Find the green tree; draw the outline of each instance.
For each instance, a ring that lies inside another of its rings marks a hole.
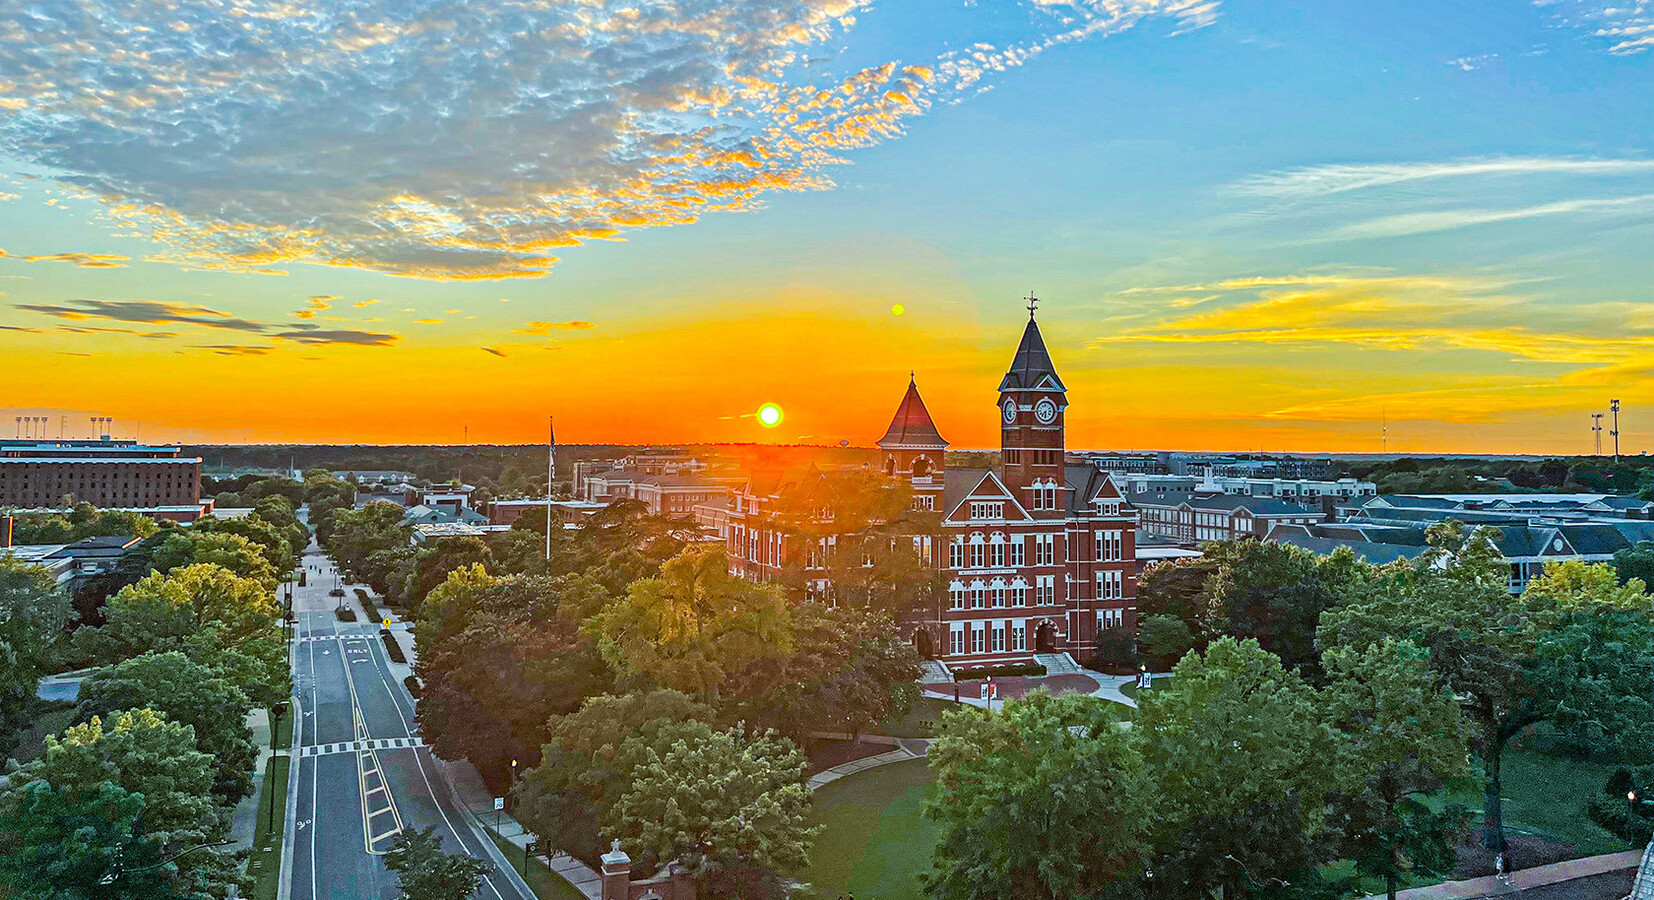
[[[684,693],[671,690],[658,690],[617,696],[605,695],[589,698],[578,711],[552,719],[540,766],[525,772],[515,790],[519,818],[532,830],[562,850],[592,863],[602,849],[600,823],[609,820],[615,803],[630,787],[630,772],[619,763],[619,747],[649,726],[714,719],[715,710]]]
[[[1172,688],[1142,696],[1131,734],[1144,760],[1154,808],[1148,838],[1156,849],[1151,863],[1158,885],[1179,885],[1192,897],[1219,888],[1232,898],[1272,879],[1301,882],[1329,857],[1324,842],[1324,796],[1348,778],[1340,766],[1344,738],[1325,721],[1317,692],[1254,641],[1225,637],[1213,642],[1203,655],[1189,654],[1175,668]]]
[[[193,850],[222,839],[227,832],[226,818],[213,806],[211,758],[197,750],[190,727],[168,722],[151,709],[120,711],[106,728],[99,719],[69,727],[61,738],[48,737],[45,753],[25,766],[13,768],[0,794],[0,822],[23,824],[22,829],[0,828],[6,867],[23,864],[32,870],[13,880],[45,897],[108,896],[85,885],[86,878],[116,876],[115,883],[129,891],[153,882],[141,871],[126,873],[163,860],[176,859],[152,872],[164,877],[165,892],[148,894],[204,900],[223,896],[229,885],[242,883],[233,857],[210,850]],[[103,827],[88,821],[99,814],[109,817]]]
[[[1446,840],[1463,808],[1439,818],[1414,797],[1439,788],[1444,778],[1471,774],[1460,712],[1452,696],[1441,687],[1429,666],[1428,653],[1409,642],[1388,638],[1363,650],[1342,647],[1329,650],[1322,659],[1332,683],[1323,693],[1323,705],[1331,724],[1346,736],[1347,768],[1361,776],[1366,790],[1343,806],[1352,821],[1347,828],[1358,873],[1383,880],[1389,897],[1393,899],[1400,884],[1410,876],[1448,875],[1457,861],[1453,848]]]
[[[720,690],[726,693],[724,721],[744,721],[751,730],[774,729],[807,747],[814,732],[827,731],[858,735],[893,716],[905,714],[917,697],[918,657],[910,642],[902,638],[889,614],[875,609],[807,603],[790,612],[795,651],[788,657],[760,659],[730,675]]]
[[[451,573],[465,566],[480,565],[490,572],[497,571],[496,564],[487,544],[477,537],[450,537],[437,539],[419,550],[416,560],[416,582],[411,599],[415,603],[421,602],[429,593],[444,582]]]
[[[123,589],[108,601],[105,626],[78,631],[75,641],[96,660],[114,662],[153,650],[181,649],[188,638],[205,628],[213,627],[222,646],[233,648],[275,634],[281,611],[273,593],[265,583],[241,577],[217,565],[199,562],[164,574],[156,572]]]
[[[429,597],[416,625],[417,672],[425,684],[417,708],[422,728],[437,754],[445,759],[466,758],[485,770],[503,772],[512,758],[525,758],[548,739],[548,718],[576,711],[582,699],[609,687],[611,676],[589,637],[559,609],[564,588],[578,595],[580,585],[572,580],[490,575],[476,564],[457,571]]]
[[[385,574],[382,566],[369,565],[370,558],[380,551],[409,547],[412,533],[411,527],[403,523],[404,510],[395,504],[375,500],[358,509],[340,509],[333,513],[326,547],[337,565],[354,579],[366,580],[380,593],[385,593],[385,585],[379,578]]]
[[[278,527],[256,516],[249,516],[241,518],[223,519],[208,517],[198,520],[189,527],[188,532],[237,535],[251,541],[269,564],[273,573],[280,575],[292,568],[295,553],[287,535]]]
[[[1614,571],[1619,572],[1619,582],[1623,583],[1636,579],[1646,586],[1654,583],[1654,541],[1638,541],[1627,548],[1614,551]]]
[[[805,822],[810,800],[805,757],[789,739],[768,736],[747,741],[734,731],[716,731],[705,723],[692,721],[661,726],[654,735],[632,737],[620,746],[619,763],[631,771],[630,787],[617,801],[604,831],[619,840],[629,852],[649,860],[680,862],[697,876],[714,876],[743,883],[765,883],[768,875],[785,876],[803,868],[812,831]]]
[[[185,529],[168,535],[151,556],[151,568],[164,574],[178,568],[198,563],[209,563],[220,566],[240,577],[251,579],[267,585],[273,592],[276,582],[276,571],[263,553],[263,548],[243,536],[224,532],[197,532]]]
[[[942,726],[928,756],[937,778],[937,791],[926,804],[926,814],[943,826],[926,892],[939,900],[986,900],[1003,897],[1064,899],[1092,894],[1140,868],[1149,807],[1141,778],[1142,759],[1100,700],[1072,695],[1057,698],[1038,691],[1023,699],[1009,701],[998,715],[969,707],[944,714]]]
[[[24,726],[23,715],[35,697],[41,677],[50,671],[72,612],[69,599],[58,587],[49,572],[42,567],[26,565],[8,553],[0,556],[0,751],[10,750],[17,734]]]
[[[214,770],[212,793],[221,805],[232,806],[253,792],[252,769],[259,753],[245,720],[252,704],[243,691],[219,674],[178,652],[146,654],[100,670],[81,684],[77,716],[80,721],[109,717],[122,710],[149,708],[174,722],[192,727],[197,748],[212,759]]]
[[[1176,616],[1167,614],[1153,614],[1139,619],[1139,644],[1143,653],[1155,660],[1157,670],[1173,665],[1190,651],[1199,650],[1204,646],[1204,640],[1196,637],[1186,621]]]
[[[487,862],[462,854],[448,854],[441,851],[441,838],[434,833],[434,826],[415,831],[402,831],[385,855],[386,868],[397,873],[401,896],[407,900],[469,900],[491,867]]]
[[[498,481],[498,486],[501,494],[510,497],[522,496],[528,489],[528,481],[522,470],[513,464],[507,464],[501,471]]]
[[[771,586],[753,584],[730,574],[722,546],[693,545],[662,565],[660,577],[632,582],[626,595],[587,622],[605,659],[616,668],[648,675],[664,685],[688,692],[712,693],[729,673],[766,657],[785,658],[792,650],[788,610],[779,590]]]

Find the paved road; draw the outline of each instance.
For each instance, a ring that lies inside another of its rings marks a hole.
[[[313,546],[305,558],[310,586],[295,589],[294,607],[298,620],[293,647],[294,684],[301,723],[289,799],[295,825],[288,830],[291,854],[289,897],[295,900],[392,900],[399,896],[395,875],[384,868],[383,854],[399,831],[434,826],[446,852],[463,852],[490,861],[495,867],[475,896],[481,900],[533,900],[516,875],[503,872],[496,848],[455,806],[441,775],[440,765],[419,742],[413,701],[393,671],[375,627],[364,623],[340,623],[331,612],[337,600],[327,596],[335,578],[331,565]]]

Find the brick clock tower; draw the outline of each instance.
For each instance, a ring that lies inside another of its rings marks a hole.
[[[1066,512],[1064,461],[1064,417],[1067,404],[1066,388],[1057,374],[1035,320],[1036,297],[1027,298],[1030,315],[1011,367],[999,386],[999,404],[1002,426],[1002,480],[1034,518],[1063,518]]]

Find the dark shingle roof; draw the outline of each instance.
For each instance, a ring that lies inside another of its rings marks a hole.
[[[991,470],[984,468],[947,468],[945,472],[945,478],[942,511],[944,515],[952,511],[982,480]]]
[[[907,390],[884,437],[877,442],[880,447],[887,449],[901,447],[926,448],[945,448],[948,442],[940,435],[919,393],[915,381],[911,380]]]
[[[1026,326],[1011,366],[1001,382],[1000,391],[1033,389],[1049,378],[1052,390],[1067,391],[1058,376],[1037,324],[1031,316]]]

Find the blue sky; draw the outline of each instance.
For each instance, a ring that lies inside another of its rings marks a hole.
[[[1044,297],[1043,324],[1072,392],[1071,446],[1375,451],[1386,420],[1393,450],[1577,452],[1589,449],[1588,414],[1620,396],[1631,450],[1654,442],[1654,354],[1654,8],[1585,3],[1273,3],[779,0],[658,4],[506,4],[483,12],[445,3],[248,4],[257,15],[228,18],[207,2],[52,0],[0,29],[0,225],[0,347],[18,363],[14,414],[112,415],[159,438],[245,440],[454,440],[457,426],[420,408],[462,409],[485,440],[532,440],[549,410],[580,440],[874,440],[913,368],[945,433],[962,447],[993,442],[992,385],[1014,342],[1026,292]],[[789,410],[783,429],[762,430],[751,412],[769,400]],[[206,397],[142,387],[185,379]]]

